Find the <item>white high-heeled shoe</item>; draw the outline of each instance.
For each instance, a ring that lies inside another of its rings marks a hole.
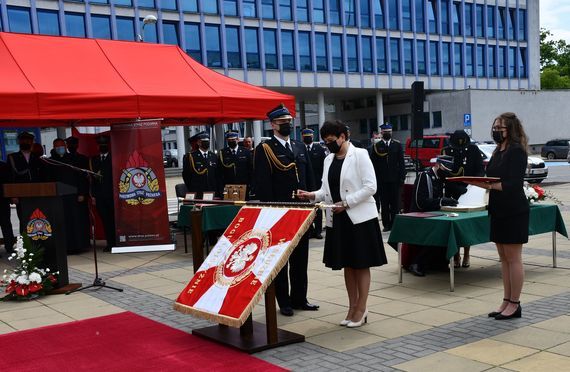
[[[349,319],[345,319],[343,320],[338,324],[341,326],[346,326],[352,321]]]
[[[351,321],[345,326],[349,328],[354,328],[362,326],[365,323],[367,323],[368,310],[366,309],[360,321],[356,322]]]

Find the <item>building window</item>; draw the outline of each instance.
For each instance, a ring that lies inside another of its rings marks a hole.
[[[84,14],[80,13],[73,13],[65,12],[65,19],[67,36],[84,37],[86,36],[85,25]],[[134,41],[134,30],[132,33],[132,37],[130,40]]]
[[[282,65],[283,70],[295,70],[295,59],[294,50],[293,35],[292,31],[281,30],[281,49],[282,61],[283,67]]]
[[[392,126],[394,131],[397,131],[398,129],[398,122],[399,116],[395,115],[391,116],[389,116],[389,120],[388,121]]]
[[[427,6],[428,10],[429,32],[432,33],[437,33],[437,0],[428,0],[428,4]]]
[[[162,9],[171,10],[177,10],[177,4],[176,0],[161,0],[161,7]]]
[[[288,21],[292,20],[291,0],[279,0],[279,9],[280,19]]]
[[[498,58],[498,72],[499,78],[505,78],[507,74],[506,69],[507,71],[506,60],[506,47],[502,46],[499,47]]]
[[[132,1],[130,0],[114,0],[114,4],[118,6],[122,6],[131,7],[132,5]]]
[[[257,17],[256,2],[256,0],[242,0],[242,8],[243,16],[246,17],[250,17],[254,18]],[[187,1],[182,1],[185,2]]]
[[[197,0],[182,0],[181,3],[182,10],[185,12],[198,12]],[[244,1],[244,3],[252,0],[242,0]]]
[[[367,72],[369,73],[373,72],[372,51],[372,38],[369,36],[361,36],[362,64],[363,72]]]
[[[385,28],[384,11],[384,5],[383,0],[374,0],[374,8],[375,26],[377,29],[381,29]]]
[[[342,36],[335,34],[331,36],[331,47],[332,63],[332,67],[333,71],[343,71],[344,69],[343,61],[343,57]]]
[[[266,29],[263,31],[264,41],[265,65],[265,69],[278,69],[277,51],[276,44],[276,35],[275,30],[271,29]]]
[[[396,0],[388,0],[388,8],[389,28],[392,30],[397,30],[399,29],[398,18],[399,20],[398,7],[398,1]]]
[[[523,9],[519,9],[518,16],[519,14],[518,23],[518,40],[522,41],[526,40],[526,11]]]
[[[400,121],[399,130],[404,131],[408,130],[409,128],[408,121],[409,123],[409,115],[400,115],[399,120]]]
[[[326,42],[326,34],[322,33],[315,33],[315,43],[316,65],[316,71],[328,71],[328,58]]]
[[[413,0],[403,0],[402,3],[402,27],[404,31],[412,31],[412,22],[411,5],[411,1]]]
[[[340,9],[339,0],[329,0],[329,20],[331,24],[339,25],[341,24],[340,19]]]
[[[90,3],[105,4],[109,4],[109,1],[107,0],[90,0]]]
[[[274,19],[274,0],[261,0],[261,6],[262,18],[265,19]]]
[[[514,40],[515,28],[516,17],[515,11],[516,13],[516,9],[509,8],[508,13],[507,27],[508,31],[508,39],[510,40]]]
[[[465,17],[465,36],[473,36],[473,4],[469,3],[465,3],[464,5]]]
[[[138,6],[140,7],[149,8],[153,8],[155,7],[155,3],[154,0],[138,0]]]
[[[475,76],[474,63],[474,45],[472,44],[467,44],[465,50],[466,70],[466,76],[470,77]]]
[[[312,60],[310,40],[310,32],[298,32],[299,43],[298,44],[300,64],[300,71],[313,71],[312,64]]]
[[[110,17],[105,15],[93,15],[92,13],[91,18],[92,30],[92,34],[94,38],[107,39],[112,39]],[[146,41],[146,34],[145,39]]]
[[[436,41],[430,41],[430,75],[438,75],[439,73],[439,51],[438,42]]]
[[[416,49],[418,74],[424,75],[427,74],[426,57],[426,42],[422,40],[417,40],[416,45]]]
[[[516,66],[517,58],[516,47],[509,47],[508,66],[509,64],[509,78],[515,78],[517,75]]]
[[[494,38],[495,36],[495,27],[494,29],[495,21],[495,7],[493,6],[487,5],[487,37],[490,38]]]
[[[477,37],[484,37],[484,20],[483,5],[478,4],[480,5],[476,5],[476,33]]]
[[[460,76],[463,74],[462,71],[462,55],[463,57],[462,50],[462,44],[458,43],[454,43],[454,76]]]
[[[364,28],[370,28],[371,24],[370,17],[370,5],[369,0],[360,0],[360,26]]]
[[[525,78],[527,77],[526,60],[526,48],[519,48],[519,61],[518,65],[519,69],[519,77],[521,78]]]
[[[155,24],[147,24],[145,28],[144,29],[144,33],[143,37],[145,42],[159,43],[158,42],[157,26],[155,22]],[[142,18],[139,21],[141,25],[144,19]]]
[[[241,50],[239,40],[239,28],[235,27],[225,26],[226,38],[226,42],[227,62],[228,68],[242,68],[241,55]]]
[[[312,17],[312,21],[315,23],[325,23],[325,17],[324,0],[313,0],[312,3],[313,8]]]
[[[201,4],[201,8],[202,12],[209,14],[218,14],[218,5],[217,1],[207,0],[202,0]]]
[[[361,134],[368,134],[368,120],[364,119],[360,119],[359,123],[360,133]]]
[[[297,0],[296,19],[300,22],[308,22],[309,20],[308,4],[308,0]]]
[[[414,0],[415,2],[415,27],[416,27],[415,31],[420,33],[424,33],[425,31],[425,22],[424,1],[422,0]]]
[[[423,118],[422,120],[423,124],[423,128],[425,129],[429,129],[430,127],[430,113],[428,112],[424,112],[423,114]]]
[[[358,55],[356,35],[346,35],[347,51],[347,61],[348,65],[347,72],[358,72],[359,70]]]
[[[442,126],[442,112],[440,111],[436,111],[432,113],[433,115],[433,128],[441,128]]]
[[[498,37],[502,39],[506,39],[506,26],[505,28],[506,20],[506,9],[503,7],[499,7],[498,10]]]
[[[13,7],[9,6],[7,9],[8,23],[10,32],[27,33],[32,33],[30,9],[21,7]]]
[[[442,75],[451,75],[450,51],[451,44],[448,42],[443,42],[442,45]]]
[[[413,41],[408,39],[403,40],[404,56],[404,73],[407,74],[414,74],[413,50]]]
[[[237,0],[224,0],[223,4],[224,14],[226,16],[238,16]]]
[[[134,41],[135,39],[134,23],[132,18],[120,17],[116,17],[117,40],[121,40]]]
[[[246,60],[248,69],[260,69],[260,63],[258,43],[258,33],[257,29],[251,28],[245,28],[245,38]]]
[[[38,24],[39,30],[38,30],[40,34],[50,35],[54,35],[59,36],[60,34],[59,19],[58,12],[56,11],[42,9],[38,9],[37,12]]]
[[[488,63],[488,73],[489,77],[495,78],[497,76],[495,66],[495,55],[496,47],[494,46],[488,46],[487,53],[488,53],[487,57]]]
[[[452,16],[453,28],[453,34],[457,36],[457,35],[461,35],[462,31],[461,26],[462,13],[461,4],[460,2],[453,2]]]
[[[356,24],[356,17],[355,0],[344,0],[344,16],[345,26],[355,26]]]
[[[376,59],[377,67],[377,72],[380,73],[387,73],[386,49],[386,39],[382,37],[377,37],[376,40],[376,47],[377,61]]]
[[[207,67],[222,67],[222,63],[220,43],[220,39],[219,26],[215,25],[205,25],[206,41],[206,45]]]
[[[449,20],[449,2],[446,0],[440,0],[441,18],[441,33],[445,35],[449,35],[450,33]]]
[[[390,39],[390,43],[391,63],[391,73],[396,74],[400,74],[401,72],[400,62],[399,49],[399,40],[397,39]]]
[[[178,22],[167,22],[163,21],[163,41],[165,44],[178,45],[179,45]]]
[[[486,76],[485,67],[485,49],[484,45],[477,45],[477,76],[480,77],[484,77]]]
[[[185,31],[185,35],[186,53],[198,62],[202,63],[201,47],[200,42],[200,30],[198,24],[189,23],[185,23],[184,26]]]

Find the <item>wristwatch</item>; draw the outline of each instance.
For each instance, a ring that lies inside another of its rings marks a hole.
[[[349,207],[347,202],[346,201],[342,201],[342,207],[345,207],[343,208],[348,209]]]

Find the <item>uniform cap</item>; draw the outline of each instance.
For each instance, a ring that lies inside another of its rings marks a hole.
[[[225,138],[228,139],[237,139],[239,138],[239,134],[237,132],[233,132],[232,130],[232,132],[228,132],[225,134]]]
[[[314,131],[312,129],[306,128],[301,131],[302,136],[311,136],[311,138],[314,134]]]
[[[32,139],[32,141],[35,137],[32,133],[26,132],[22,132],[18,134],[17,138],[18,140],[23,139]]]
[[[209,140],[210,138],[209,134],[205,132],[202,132],[198,134],[197,133],[196,138],[199,140]]]
[[[393,129],[391,124],[387,123],[384,124],[380,126],[381,131],[391,130]]]
[[[98,135],[96,138],[96,142],[99,144],[108,144],[110,143],[110,139],[109,135]]]
[[[292,119],[292,117],[289,110],[283,105],[285,104],[280,104],[280,105],[276,107],[267,113],[267,115],[270,121],[273,121],[279,119]]]

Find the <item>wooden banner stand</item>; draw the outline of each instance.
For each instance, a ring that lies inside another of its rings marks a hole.
[[[305,341],[305,336],[299,334],[279,329],[277,325],[275,294],[275,286],[273,282],[267,289],[265,293],[265,301],[266,323],[253,322],[251,313],[246,321],[239,329],[220,324],[203,328],[192,330],[193,334],[237,349],[246,352],[250,354],[269,349],[286,345]],[[192,235],[192,249],[194,274],[204,261],[204,255],[203,240],[201,226],[201,211],[191,211]]]

